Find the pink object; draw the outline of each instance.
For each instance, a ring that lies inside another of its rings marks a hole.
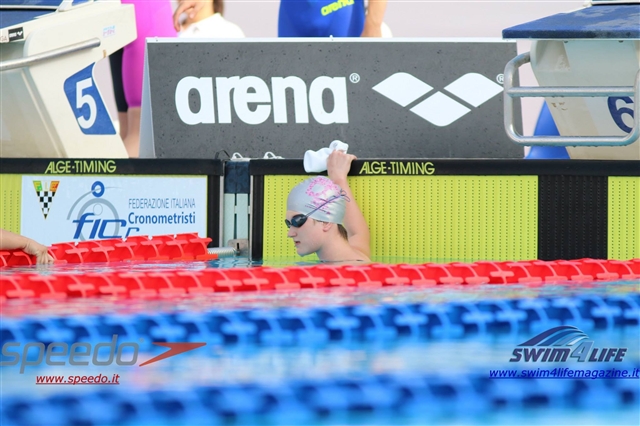
[[[133,4],[135,9],[137,37],[134,41],[124,47],[122,65],[123,86],[126,100],[129,107],[140,107],[141,103],[145,48],[145,38],[150,37],[176,37],[177,34],[173,26],[173,11],[169,0],[122,0],[122,4]]]

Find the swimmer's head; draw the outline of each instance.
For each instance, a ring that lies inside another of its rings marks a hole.
[[[316,176],[307,179],[295,186],[289,194],[287,201],[287,210],[298,212],[304,214],[313,219],[325,222],[340,224],[342,223],[346,209],[346,204],[349,200],[343,190],[329,178],[324,176]]]

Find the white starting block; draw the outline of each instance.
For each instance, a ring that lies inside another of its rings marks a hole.
[[[2,157],[109,158],[128,157],[125,148],[99,92],[93,74],[94,64],[137,38],[133,5],[123,5],[118,1],[7,0],[0,5],[0,82],[2,93],[0,100],[0,149]]]
[[[514,142],[522,145],[565,146],[571,158],[590,159],[640,160],[640,31],[640,1],[592,1],[593,5],[572,12],[555,15],[503,30],[503,39],[532,39],[531,51],[514,58],[505,68],[505,127],[508,135]],[[544,97],[561,136],[540,136],[526,137],[516,133],[513,124],[512,100],[517,97]],[[540,87],[513,87],[513,77],[518,68],[529,62]]]

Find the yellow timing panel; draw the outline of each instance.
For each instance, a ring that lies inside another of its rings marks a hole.
[[[421,176],[370,176],[350,178],[350,184],[368,222],[372,237],[372,256],[401,256],[432,261],[516,260],[537,258],[537,176],[432,176],[428,178]]]
[[[263,231],[263,260],[273,259],[294,258],[298,256],[291,240],[287,238],[287,234],[288,230],[284,222],[286,211],[286,202],[289,191],[297,184],[309,177],[305,175],[300,176],[282,175],[269,175],[264,177],[264,208]],[[313,254],[304,260],[318,261],[317,255]]]
[[[608,259],[625,260],[635,258],[640,258],[640,177],[609,177],[608,182]]]
[[[21,233],[21,201],[22,175],[14,174],[0,174],[0,228],[17,233]]]
[[[387,175],[373,176],[349,177],[349,184],[371,230],[371,253],[373,257],[399,257],[426,261],[525,260],[537,258],[537,212],[538,176],[415,176]],[[293,245],[286,237],[287,229],[283,221],[288,191],[308,176],[267,175],[264,181],[265,202],[263,256],[265,260],[296,255]]]

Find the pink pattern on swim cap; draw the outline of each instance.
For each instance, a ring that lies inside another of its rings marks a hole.
[[[330,179],[322,176],[319,176],[311,179],[305,193],[310,196],[313,207],[319,207],[332,197],[340,196],[341,192],[341,188]],[[331,214],[330,209],[320,208],[322,210],[327,214]]]
[[[343,220],[346,209],[346,202],[350,201],[343,190],[335,183],[326,176],[315,176],[305,180],[297,185],[291,190],[287,199],[287,210],[305,214],[314,219],[327,222],[339,223]]]

